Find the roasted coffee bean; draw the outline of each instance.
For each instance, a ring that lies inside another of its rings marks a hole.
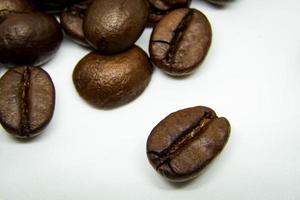
[[[221,117],[217,117],[215,112],[211,109],[206,107],[199,106],[177,111],[171,114],[161,121],[152,131],[147,142],[147,155],[151,164],[162,176],[171,181],[177,182],[181,182],[189,180],[197,176],[201,170],[209,164],[221,151],[225,145],[229,137],[230,131],[230,125],[226,118]]]
[[[155,24],[163,18],[163,16],[167,14],[173,10],[180,8],[188,7],[191,1],[192,0],[148,0],[150,7],[150,12],[148,20],[149,25],[150,24]]]
[[[85,19],[84,18],[83,28],[86,38],[90,45],[101,53],[105,54],[109,54],[116,53],[123,51],[131,47],[136,41],[140,36],[145,28],[147,21],[149,11],[148,6],[145,0],[115,0],[111,1],[103,0],[94,0],[87,11]]]
[[[0,25],[0,62],[10,65],[14,64],[19,65],[35,65],[35,66],[43,64],[51,59],[54,55],[58,49],[61,43],[63,36],[60,26],[54,17],[41,13],[35,12],[33,13],[22,13],[10,14]]]
[[[131,101],[141,94],[147,86],[151,78],[152,72],[152,65],[146,53],[141,48],[134,46],[126,51],[115,55],[101,55],[96,52],[92,52],[83,58],[77,65],[73,73],[73,81],[78,92],[87,102],[96,107],[101,108],[113,108],[127,103]]]
[[[54,111],[55,99],[55,90],[51,79],[47,72],[40,68],[28,66],[20,66],[22,67],[11,68],[4,74],[0,80],[0,122],[5,129],[16,137],[21,138],[30,138],[38,135],[43,128],[50,122]]]
[[[0,3],[0,22],[4,20],[7,14],[12,13],[10,12],[17,13],[31,12],[34,11],[36,9],[34,5],[31,1],[32,0],[1,0]]]
[[[79,4],[76,4],[72,6],[67,8],[61,13],[60,17],[60,21],[63,28],[63,29],[68,36],[77,43],[84,46],[89,46],[85,38],[83,31],[83,20],[85,16],[86,11],[92,0],[88,0]]]
[[[152,33],[150,41],[150,46],[149,48],[151,61],[168,74],[178,76],[186,75],[192,73],[197,66],[203,61],[209,49],[212,38],[212,32],[210,24],[206,16],[196,9],[177,9],[167,15],[157,24]]]

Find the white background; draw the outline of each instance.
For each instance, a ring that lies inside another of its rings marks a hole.
[[[155,69],[150,85],[140,97],[126,106],[107,111],[95,109],[81,99],[74,88],[71,77],[75,64],[89,51],[65,39],[56,57],[43,68],[52,76],[57,93],[55,114],[50,124],[42,135],[29,142],[21,142],[12,138],[1,127],[0,132],[0,200],[77,200],[122,199],[161,199],[165,200],[188,199],[197,199],[220,200],[225,199],[262,200],[293,200],[300,199],[300,147],[300,22],[300,2],[296,0],[237,0],[225,8],[219,9],[199,0],[193,0],[191,7],[197,8],[205,13],[211,22],[213,30],[213,43],[205,61],[196,73],[184,79],[174,79]],[[173,111],[196,105],[203,105],[211,107],[221,116],[225,116],[230,120],[232,127],[231,137],[225,149],[220,155],[204,172],[200,177],[186,184],[171,184],[161,178],[148,163],[145,148],[146,140],[151,130],[160,120]],[[151,29],[147,28],[137,44],[147,50]],[[3,74],[5,69],[0,69]]]

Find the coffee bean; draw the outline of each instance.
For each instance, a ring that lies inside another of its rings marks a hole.
[[[83,20],[85,16],[86,11],[89,5],[89,4],[93,1],[89,0],[82,3],[73,5],[73,6],[67,8],[61,13],[60,17],[60,21],[63,28],[63,29],[68,36],[77,43],[84,46],[89,46],[85,38],[83,31]]]
[[[60,26],[54,17],[41,13],[35,12],[33,13],[22,13],[10,14],[0,25],[0,62],[10,65],[16,64],[17,65],[34,65],[36,66],[41,65],[50,60],[54,55],[58,49],[61,43],[63,36]]]
[[[192,0],[148,0],[150,7],[149,5],[150,11],[148,21],[149,24],[155,24],[163,18],[163,16],[164,16],[170,12],[175,9],[180,8],[188,7],[191,1]]]
[[[212,38],[212,32],[210,24],[206,16],[196,9],[177,9],[167,15],[157,24],[152,33],[150,41],[150,46],[149,48],[151,61],[165,72],[171,75],[178,76],[186,75],[192,73],[204,59],[209,49]]]
[[[116,53],[123,51],[131,47],[136,41],[140,36],[145,28],[147,22],[148,14],[148,6],[145,0],[115,0],[111,1],[103,0],[94,0],[87,11],[85,19],[84,18],[83,28],[86,38],[90,45],[101,53],[105,54],[109,54]]]
[[[131,101],[141,94],[147,86],[151,78],[152,70],[152,66],[145,52],[140,47],[135,46],[124,52],[113,55],[102,55],[96,52],[92,52],[83,58],[77,65],[73,73],[73,81],[78,92],[87,102],[96,107],[101,108],[113,108],[127,103]]]
[[[189,180],[197,176],[201,170],[211,162],[221,151],[225,145],[229,137],[230,129],[230,123],[223,117],[217,117],[215,112],[211,109],[206,107],[198,106],[177,111],[171,114],[161,121],[152,131],[147,142],[147,155],[151,164],[159,173],[170,181],[181,182]]]
[[[12,12],[15,13],[21,13],[34,11],[36,9],[32,2],[29,0],[1,0],[0,3],[0,22],[4,20],[6,17],[6,15]]]
[[[55,99],[55,90],[51,79],[47,72],[40,68],[28,66],[20,66],[22,67],[11,68],[4,74],[0,80],[0,122],[5,129],[16,137],[21,138],[30,138],[38,135],[43,128],[50,122],[54,111]]]

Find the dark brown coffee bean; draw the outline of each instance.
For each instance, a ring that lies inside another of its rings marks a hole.
[[[41,13],[34,13],[10,14],[0,25],[0,62],[10,65],[12,64],[23,65],[35,65],[35,66],[43,64],[51,59],[54,55],[58,49],[61,43],[63,36],[60,26],[54,17]]]
[[[151,60],[160,68],[168,74],[178,76],[186,75],[192,73],[204,59],[209,49],[212,38],[212,32],[210,24],[206,16],[196,9],[177,9],[165,16],[156,26],[151,35],[149,51]]]
[[[145,0],[115,0],[111,1],[103,0],[94,0],[87,11],[83,26],[84,33],[88,42],[90,43],[90,45],[101,53],[108,54],[117,53],[129,48],[135,43],[142,33],[146,25],[148,16],[148,6]]]
[[[77,65],[73,73],[73,81],[78,92],[87,102],[99,108],[113,108],[127,103],[131,101],[141,94],[147,86],[151,78],[152,70],[152,66],[145,52],[140,48],[135,46],[124,52],[113,55],[101,55],[95,52],[92,52],[83,58]]]
[[[150,24],[155,24],[163,18],[163,16],[164,16],[170,12],[178,8],[181,8],[188,7],[191,1],[192,0],[148,0],[150,7],[150,12],[148,20],[149,25]]]
[[[37,67],[23,66],[21,67],[11,68],[4,74],[0,80],[0,122],[5,129],[16,137],[21,138],[30,138],[38,135],[43,128],[50,122],[54,111],[55,99],[55,90],[51,79],[47,72]]]
[[[86,11],[89,5],[92,1],[91,0],[78,4],[76,4],[72,6],[67,8],[61,13],[60,18],[61,26],[62,24],[63,29],[68,36],[77,43],[84,46],[89,46],[85,38],[83,31],[83,20],[85,16]]]
[[[229,137],[230,131],[230,125],[226,118],[216,116],[215,112],[211,109],[206,107],[198,106],[177,111],[171,114],[161,121],[152,131],[147,142],[147,155],[151,164],[159,173],[170,181],[181,182],[189,180],[197,176],[201,170],[211,162],[221,151],[225,145]]]
[[[4,20],[7,14],[12,12],[14,13],[18,13],[31,12],[35,10],[36,9],[31,0],[1,0],[0,3],[0,22]]]

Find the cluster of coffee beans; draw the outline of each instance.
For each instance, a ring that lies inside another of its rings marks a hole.
[[[117,107],[132,101],[144,91],[151,79],[153,67],[152,63],[171,76],[184,76],[193,72],[205,58],[211,44],[212,34],[210,23],[204,14],[198,10],[189,8],[190,0],[0,0],[0,62],[10,69],[0,78],[0,122],[6,131],[19,138],[31,138],[39,134],[42,129],[50,122],[54,111],[55,101],[55,90],[53,82],[47,72],[39,67],[45,63],[53,57],[61,44],[63,37],[62,29],[72,39],[79,44],[92,49],[92,51],[78,62],[73,73],[73,82],[80,96],[93,106],[104,109]],[[178,111],[171,114],[163,120],[152,130],[147,142],[147,153],[149,161],[158,172],[171,181],[186,181],[196,176],[224,147],[228,139],[230,131],[229,122],[224,118],[219,118],[213,110],[206,107],[199,106]],[[149,51],[150,57],[139,47],[134,44],[147,26],[154,26],[150,40]],[[217,5],[222,5],[229,0],[206,0]]]

